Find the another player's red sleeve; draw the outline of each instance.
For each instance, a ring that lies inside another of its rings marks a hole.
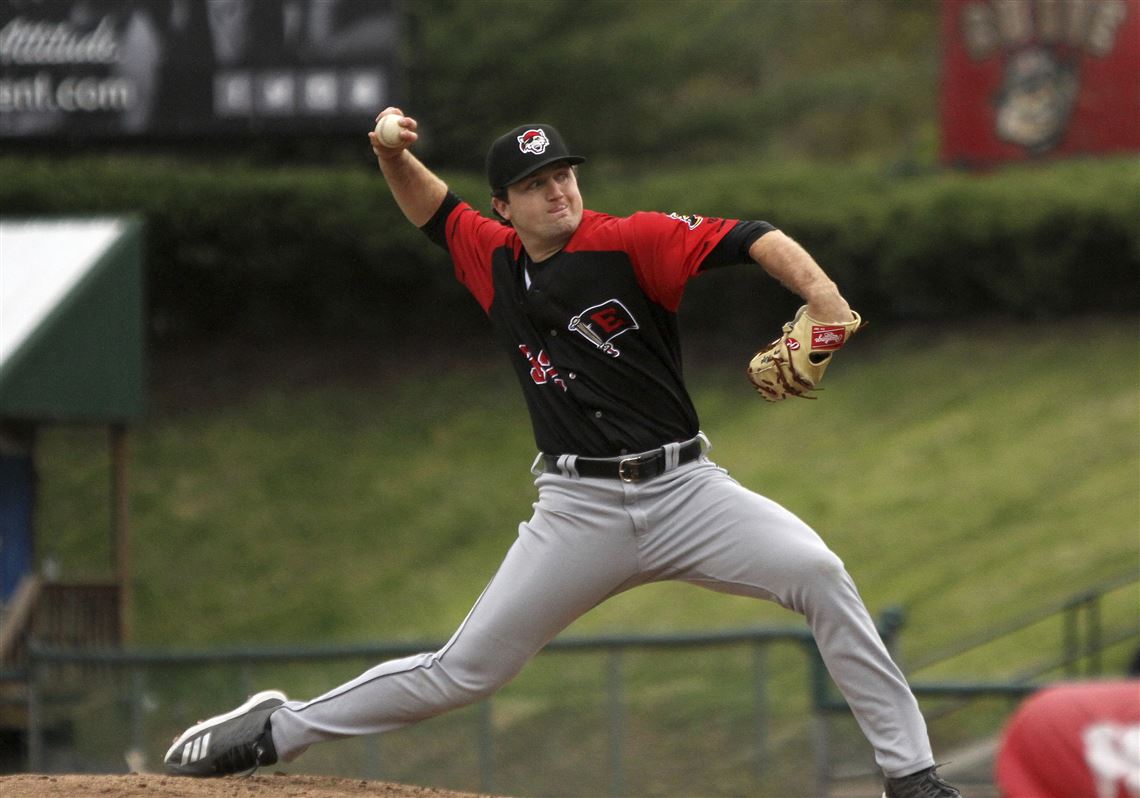
[[[649,297],[672,312],[679,307],[686,282],[700,271],[705,260],[723,238],[732,230],[737,221],[710,217],[649,212],[641,212],[619,221],[623,228],[623,238],[639,281]]]
[[[1062,684],[1044,689],[1025,700],[1014,714],[1004,730],[995,765],[996,780],[1003,798],[1122,798],[1140,793],[1140,745],[1140,679]]]

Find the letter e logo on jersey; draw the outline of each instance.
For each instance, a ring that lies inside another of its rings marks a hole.
[[[520,151],[525,154],[542,155],[548,147],[550,142],[545,133],[541,128],[536,129],[529,129],[516,138],[519,144]]]
[[[613,357],[618,357],[621,353],[612,343],[613,339],[625,332],[640,328],[631,312],[618,299],[612,299],[587,308],[573,317],[568,326],[569,330],[579,333],[603,352]]]
[[[811,347],[813,351],[828,350],[836,350],[843,346],[847,332],[843,326],[812,325]]]

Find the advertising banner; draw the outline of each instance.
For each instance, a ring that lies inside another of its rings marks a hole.
[[[942,0],[943,71],[941,104],[942,158],[948,164],[974,166],[1052,156],[1140,151],[1140,0]]]
[[[401,85],[399,18],[393,0],[45,0],[0,0],[0,138],[196,136],[205,134],[355,132],[389,101]]]

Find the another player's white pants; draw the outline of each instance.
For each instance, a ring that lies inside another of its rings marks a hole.
[[[524,524],[501,566],[451,640],[438,651],[385,662],[310,702],[292,701],[272,715],[272,734],[279,756],[288,762],[315,742],[385,732],[482,700],[513,678],[540,649],[577,618],[606,599],[643,583],[678,579],[723,592],[772,600],[806,616],[825,662],[887,775],[904,775],[934,764],[924,721],[910,689],[882,643],[873,622],[841,561],[806,524],[776,503],[744,488],[704,457],[642,484],[541,474],[535,482],[539,492],[532,519]]]

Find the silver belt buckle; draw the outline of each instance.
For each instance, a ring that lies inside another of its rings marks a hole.
[[[619,461],[618,470],[618,475],[622,482],[631,483],[637,482],[640,476],[638,472],[641,464],[639,457],[628,457]]]

